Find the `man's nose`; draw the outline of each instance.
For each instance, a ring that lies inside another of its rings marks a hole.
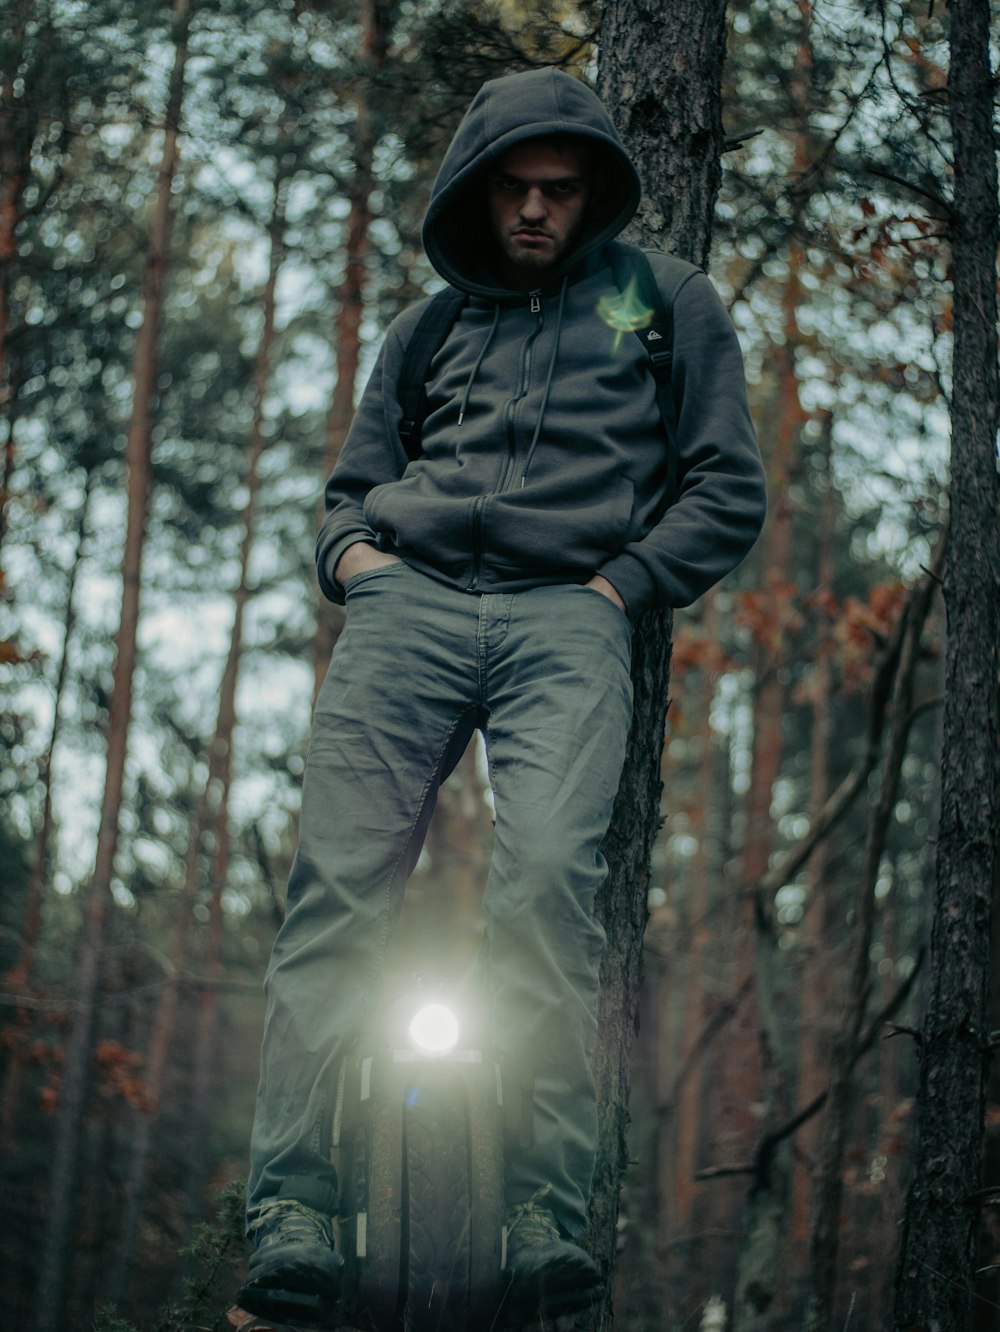
[[[547,202],[543,191],[538,187],[532,187],[525,194],[522,201],[521,210],[522,217],[528,220],[542,220],[547,214]]]

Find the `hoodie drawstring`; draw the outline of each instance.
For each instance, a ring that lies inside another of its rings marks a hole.
[[[523,489],[536,446],[539,440],[558,356],[568,278],[564,276],[560,290],[552,348],[539,411],[534,430],[523,468],[520,483]],[[462,425],[476,379],[484,359],[496,335],[502,306],[498,302],[494,308],[493,318],[490,329],[479,352],[465,388],[458,416],[458,426]]]
[[[494,339],[498,326],[500,314],[500,306],[498,302],[495,307],[491,326],[474,365],[465,389],[458,416],[458,425],[461,426],[467,409],[472,389],[484,359]]]
[[[534,452],[540,436],[545,412],[548,402],[556,363],[558,355],[568,277],[564,277],[561,285],[552,350],[538,416],[521,477],[520,487],[524,487]]]

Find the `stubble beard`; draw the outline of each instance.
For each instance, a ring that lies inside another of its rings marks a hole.
[[[528,245],[519,244],[515,237],[510,237],[504,247],[507,260],[518,270],[528,273],[542,273],[554,267],[565,247],[555,245],[536,249]]]

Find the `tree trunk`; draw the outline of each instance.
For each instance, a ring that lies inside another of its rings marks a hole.
[[[798,1102],[807,1104],[824,1088],[829,1058],[828,1019],[829,997],[829,964],[837,955],[831,929],[833,888],[826,881],[831,852],[829,841],[824,839],[810,856],[807,867],[807,894],[802,929],[800,973],[802,1008],[798,1045]],[[831,472],[832,419],[828,412],[822,418],[821,456],[822,465],[818,523],[818,551],[816,589],[818,635],[810,701],[810,811],[813,818],[829,797],[835,680],[829,647],[828,614],[825,607],[833,604],[835,577],[835,497]],[[795,1163],[792,1188],[792,1236],[795,1247],[795,1276],[802,1272],[801,1248],[808,1235],[812,1169],[819,1148],[819,1121],[814,1118],[799,1131],[799,1158]]]
[[[747,839],[743,859],[744,908],[737,944],[755,978],[753,997],[760,1057],[759,1088],[745,1087],[744,1100],[757,1099],[765,1106],[764,1132],[787,1119],[791,1109],[792,1061],[788,1016],[780,995],[787,965],[779,949],[772,896],[759,891],[774,842],[773,793],[781,772],[788,703],[783,665],[788,653],[788,625],[793,603],[793,539],[790,494],[803,415],[799,396],[795,354],[799,339],[796,315],[800,295],[799,274],[803,261],[801,245],[793,239],[788,256],[789,274],[783,294],[785,342],[775,351],[778,368],[769,493],[774,497],[764,537],[765,596],[769,599],[766,636],[758,642],[752,754],[747,816]],[[789,1144],[784,1143],[766,1159],[767,1169],[755,1177],[749,1194],[740,1257],[732,1325],[741,1332],[766,1328],[770,1324],[777,1287],[783,1272],[782,1253],[787,1220],[791,1162]],[[736,1051],[736,1062],[745,1062],[748,1051]]]
[[[30,173],[30,153],[34,137],[33,127],[29,130],[23,121],[32,115],[28,98],[16,95],[14,74],[36,0],[15,0],[12,6],[6,68],[0,77],[0,417],[6,417],[7,426],[0,477],[0,557],[7,528],[7,512],[15,463],[14,413],[19,377],[14,367],[10,346],[11,320],[10,298],[18,250],[17,230],[22,218],[22,198]],[[0,564],[0,593],[3,588],[2,564]]]
[[[995,1311],[1000,1305],[1000,1270],[992,1254],[986,1262],[990,1265],[985,1272],[981,1267],[977,1292],[980,1297],[976,1307],[977,1316],[973,1323],[974,1332],[994,1332]],[[990,986],[990,1030],[1000,1030],[1000,911],[994,910],[991,937]],[[986,1180],[1000,1180],[1000,1127],[991,1113],[992,1124],[985,1141],[984,1172]],[[994,1060],[991,1064],[987,1095],[991,1110],[1000,1104],[1000,1067]],[[981,1244],[989,1244],[995,1229],[984,1224],[981,1228]]]
[[[12,991],[29,987],[35,964],[35,954],[41,928],[42,907],[49,879],[51,844],[54,827],[52,804],[52,774],[53,758],[60,738],[62,701],[68,674],[69,650],[75,623],[74,600],[94,482],[93,470],[87,473],[77,526],[77,543],[67,587],[63,642],[53,690],[53,715],[47,748],[41,767],[41,780],[43,788],[43,808],[28,885],[17,961],[6,977],[6,983]],[[16,1045],[10,1048],[0,1091],[0,1140],[4,1145],[4,1156],[0,1168],[0,1198],[5,1191],[5,1177],[17,1154],[17,1120],[24,1069],[24,1052]]]
[[[360,331],[368,273],[367,264],[372,220],[371,197],[375,187],[374,156],[377,138],[364,79],[356,80],[354,100],[356,112],[353,154],[353,175],[347,191],[350,205],[345,231],[343,276],[335,294],[337,313],[335,322],[336,382],[327,421],[324,476],[329,476],[343,446],[353,415],[361,348]],[[384,70],[387,61],[389,37],[399,0],[364,0],[361,17],[362,31],[360,63],[374,77]],[[326,674],[342,621],[341,612],[320,599],[313,647],[315,699]]]
[[[701,695],[697,721],[700,740],[697,764],[695,794],[699,824],[698,848],[691,865],[686,958],[687,971],[682,1009],[685,1034],[683,1060],[691,1062],[691,1070],[676,1099],[676,1161],[673,1165],[673,1210],[678,1235],[684,1235],[692,1229],[702,1123],[701,1118],[704,1060],[695,1043],[700,1040],[704,1023],[706,986],[705,956],[709,935],[708,918],[712,900],[711,883],[718,866],[709,857],[710,811],[717,807],[718,769],[711,719],[714,696],[714,676],[708,664],[701,671]],[[714,597],[710,592],[703,600],[702,632],[709,643],[716,641],[719,629]]]
[[[227,822],[238,677],[242,653],[245,610],[252,593],[249,578],[261,460],[266,448],[264,408],[271,374],[277,281],[284,254],[286,180],[279,167],[275,181],[270,233],[269,271],[263,294],[263,321],[254,370],[254,407],[248,453],[239,578],[234,594],[235,609],[228,654],[221,681],[216,725],[208,756],[208,771],[191,830],[184,891],[175,936],[170,975],[161,996],[150,1037],[146,1079],[149,1108],[139,1114],[134,1133],[125,1189],[126,1203],[111,1290],[112,1303],[119,1303],[126,1294],[147,1178],[153,1131],[165,1089],[178,1009],[180,978],[188,960],[191,919],[198,888],[205,841],[214,835],[216,844],[210,899],[210,941],[221,933],[221,896],[228,856]],[[197,1178],[197,1197],[202,1197],[203,1154],[199,1149],[205,1138],[207,1092],[197,1095],[199,1085],[210,1087],[214,1043],[214,1021],[203,1016],[207,1004],[214,1014],[218,987],[210,984],[198,995],[199,1015],[195,1040],[194,1104],[188,1118],[188,1194],[194,1192],[190,1179]],[[216,972],[211,942],[209,970]]]
[[[218,1044],[220,991],[224,968],[224,917],[222,907],[222,896],[228,872],[230,849],[228,815],[231,772],[227,770],[216,822],[217,843],[212,868],[212,889],[208,907],[209,917],[205,950],[204,983],[197,993],[187,1166],[185,1172],[184,1245],[190,1244],[196,1226],[203,1216],[208,1155],[207,1147],[212,1089],[217,1076],[216,1063]]]
[[[875,889],[881,861],[899,793],[902,767],[914,714],[912,705],[914,678],[919,656],[923,629],[939,577],[935,567],[910,593],[903,615],[898,664],[889,712],[889,732],[877,795],[868,816],[863,862],[852,929],[848,970],[842,992],[842,1012],[834,1040],[810,1241],[809,1266],[809,1295],[806,1317],[806,1332],[827,1332],[833,1325],[839,1237],[843,1194],[843,1161],[848,1138],[852,1077],[871,987],[871,949],[877,906]],[[934,563],[939,568],[945,551],[943,538]]]
[[[234,594],[235,611],[228,656],[222,679],[215,733],[210,751],[206,792],[211,802],[198,841],[214,846],[210,872],[209,917],[205,958],[205,984],[198,993],[189,1128],[188,1165],[185,1182],[185,1236],[188,1240],[203,1208],[209,1111],[215,1067],[223,957],[224,920],[221,901],[228,876],[230,854],[229,811],[238,678],[242,658],[245,611],[252,594],[249,575],[259,484],[259,467],[266,447],[264,406],[272,369],[277,280],[284,255],[286,181],[279,176],[275,183],[274,204],[270,228],[271,243],[269,275],[264,294],[264,321],[255,369],[255,410],[251,438],[239,583]]]
[[[714,207],[721,174],[721,73],[725,47],[725,0],[662,0],[641,4],[634,0],[614,0],[605,7],[600,32],[599,91],[645,181],[646,195],[630,235],[641,244],[660,246],[696,263],[707,265]],[[653,611],[638,624],[633,647],[634,714],[625,767],[605,848],[611,869],[597,909],[610,941],[603,966],[595,1072],[597,1081],[600,1139],[590,1216],[590,1244],[611,1291],[619,1191],[627,1159],[629,1057],[636,1018],[652,846],[660,824],[660,766],[669,671],[671,616]],[[594,1331],[611,1326],[610,1293],[585,1321]]]
[[[789,702],[783,667],[789,651],[789,627],[796,603],[792,493],[799,460],[801,430],[806,418],[799,394],[796,353],[802,341],[798,321],[805,256],[797,225],[808,196],[799,183],[806,179],[812,153],[809,130],[810,83],[812,67],[811,0],[797,0],[798,26],[795,62],[789,78],[788,95],[794,119],[793,222],[787,252],[788,276],[781,295],[784,339],[776,349],[776,403],[769,483],[770,506],[762,556],[769,636],[760,640],[743,880],[747,904],[741,941],[752,950],[759,1051],[764,1137],[787,1119],[792,1109],[794,1074],[793,1034],[785,991],[789,984],[787,958],[780,949],[772,893],[760,891],[774,843],[773,795],[781,770]],[[751,1184],[740,1252],[733,1320],[735,1332],[761,1332],[775,1324],[777,1295],[787,1273],[785,1247],[790,1216],[791,1144],[786,1141],[757,1158],[760,1167]]]
[[[997,367],[997,177],[989,42],[990,0],[951,0],[948,98],[954,153],[954,200],[951,231],[954,335],[951,412],[950,552],[943,586],[948,626],[941,797],[929,991],[922,1031],[914,1174],[907,1199],[894,1322],[900,1332],[967,1330],[970,1323],[980,1182],[986,1075],[990,1048],[988,997],[990,920],[999,848],[997,646],[1000,641],[1000,544],[997,529],[998,485],[995,451],[1000,402]]]
[[[77,967],[76,1007],[68,1036],[49,1184],[48,1222],[44,1239],[37,1299],[36,1332],[57,1332],[69,1259],[80,1137],[89,1081],[89,1063],[118,834],[136,658],[141,569],[150,486],[152,413],[156,395],[157,349],[169,253],[172,218],[171,188],[177,161],[180,114],[190,18],[190,0],[175,0],[173,14],[175,53],[167,105],[163,149],[151,222],[143,285],[143,321],[137,335],[133,361],[133,403],[126,443],[128,478],[128,512],[122,569],[123,591],[107,731],[107,766],[94,871],[85,893],[83,937]]]

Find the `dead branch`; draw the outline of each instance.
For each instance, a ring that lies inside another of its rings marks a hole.
[[[827,837],[845,816],[878,762],[882,731],[907,627],[910,621],[912,609],[927,595],[927,580],[940,585],[940,573],[947,547],[948,528],[944,528],[930,569],[922,580],[911,587],[872,681],[865,751],[856,765],[815,815],[807,832],[759,880],[755,892],[766,900],[791,880],[810,857],[818,844]],[[926,707],[921,704],[907,722],[912,722]]]
[[[869,814],[860,889],[851,935],[844,1009],[833,1044],[827,1108],[823,1130],[809,1250],[810,1326],[820,1326],[819,1316],[829,1317],[835,1283],[839,1218],[844,1184],[842,1164],[847,1142],[851,1078],[871,984],[869,955],[877,908],[875,889],[879,865],[896,804],[913,715],[912,700],[914,678],[920,655],[923,631],[939,575],[944,566],[948,532],[944,529],[932,561],[932,571],[916,583],[907,598],[899,665],[894,679],[889,713],[891,722],[879,787]]]
[[[820,1111],[828,1098],[829,1090],[828,1086],[782,1125],[773,1130],[763,1138],[757,1148],[752,1161],[708,1167],[694,1175],[699,1181],[741,1174],[757,1175],[766,1164],[778,1144],[793,1134]],[[905,1029],[896,1027],[890,1020],[908,998],[923,963],[924,955],[922,950],[913,969],[882,1008],[874,1017],[852,1053],[849,1066],[852,1070],[874,1044],[884,1026],[890,1026],[889,1038]]]
[[[661,1125],[669,1120],[685,1083],[699,1060],[706,1052],[714,1040],[736,1014],[753,984],[753,972],[746,976],[732,996],[719,1007],[704,1024],[701,1032],[686,1054],[675,1076],[667,1099],[656,1108],[656,1119]]]

